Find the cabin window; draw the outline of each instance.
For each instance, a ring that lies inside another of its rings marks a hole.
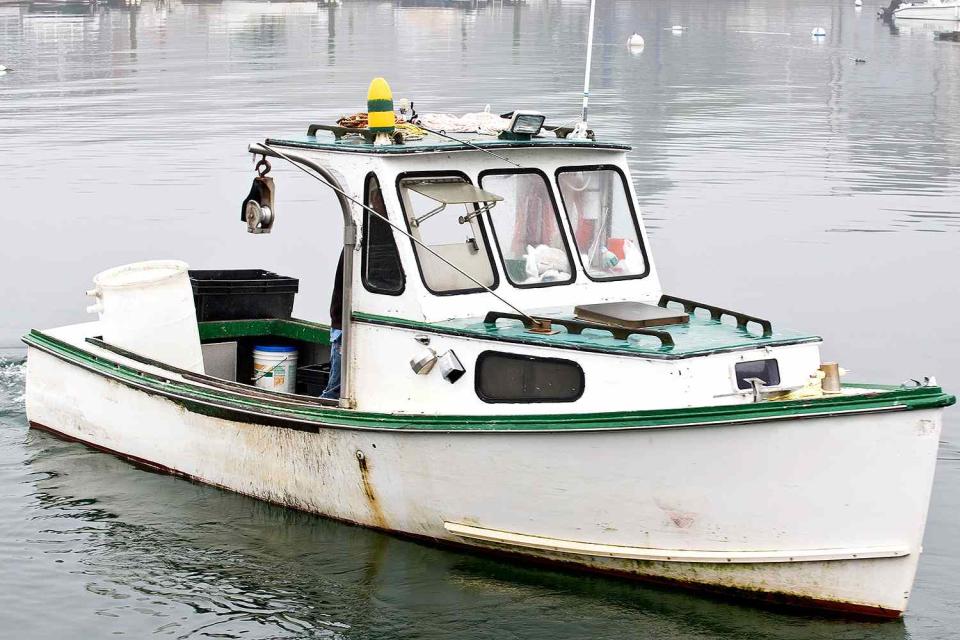
[[[480,177],[480,186],[504,198],[488,212],[495,241],[500,252],[507,277],[511,283],[519,287],[544,286],[571,282],[574,278],[569,250],[552,192],[545,176],[537,170],[483,172]]]
[[[482,209],[490,205],[481,198],[496,196],[482,193],[461,174],[443,175],[406,175],[399,177],[398,186],[408,228],[411,235],[427,246],[429,250],[414,241],[413,246],[425,286],[434,294],[447,295],[482,291],[477,282],[491,289],[496,287],[498,280],[482,219]]]
[[[649,270],[625,177],[618,168],[610,166],[561,169],[557,173],[558,185],[577,247],[579,258],[587,275],[593,280],[608,280],[643,277]]]
[[[392,295],[399,295],[404,291],[405,279],[392,227],[385,221],[365,211],[363,223],[363,246],[361,272],[364,285],[370,292]],[[365,204],[378,213],[386,217],[387,213],[381,188],[376,175],[372,173],[367,176],[365,191]]]
[[[475,387],[478,398],[489,403],[517,403],[572,402],[578,400],[583,394],[585,381],[583,371],[577,362],[561,359],[536,357],[503,352],[485,351],[477,359],[475,375]]]
[[[777,359],[766,359],[764,360],[742,362],[735,364],[735,375],[738,388],[742,390],[751,389],[752,386],[748,379],[755,378],[762,380],[765,386],[775,386],[780,384],[780,374]]]

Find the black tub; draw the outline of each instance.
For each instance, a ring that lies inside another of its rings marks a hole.
[[[259,269],[242,269],[238,270],[190,270],[189,274],[193,290],[198,321],[205,321],[277,318],[286,319],[291,317],[295,296],[299,288],[298,279]]]

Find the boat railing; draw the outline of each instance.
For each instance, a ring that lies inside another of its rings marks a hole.
[[[670,295],[663,294],[658,303],[659,307],[667,308],[670,303],[674,303],[682,305],[685,312],[693,316],[698,308],[708,311],[712,320],[721,321],[724,316],[735,318],[738,328],[749,331],[749,324],[757,324],[762,328],[762,337],[771,337],[773,332],[771,321],[746,314]]]

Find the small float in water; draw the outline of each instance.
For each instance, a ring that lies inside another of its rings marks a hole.
[[[493,131],[460,135],[397,125],[385,81],[373,82],[366,128],[311,124],[305,134],[271,137],[248,148],[260,160],[242,220],[251,233],[277,232],[271,162],[292,165],[338,195],[339,215],[323,224],[343,229],[340,395],[332,400],[255,384],[257,347],[282,345],[298,355],[298,372],[327,363],[334,334],[329,325],[291,317],[292,287],[283,304],[260,305],[253,276],[244,276],[241,294],[213,305],[191,298],[190,276],[182,262],[151,263],[109,272],[96,280],[97,321],[31,332],[23,338],[28,350],[26,409],[31,425],[144,465],[282,505],[431,542],[799,606],[883,617],[899,617],[906,608],[921,550],[944,408],[955,402],[930,379],[904,386],[840,383],[837,365],[822,362],[818,335],[779,327],[762,317],[674,295],[662,288],[622,142],[593,134],[583,117],[576,127],[551,127],[540,113],[516,110]]]

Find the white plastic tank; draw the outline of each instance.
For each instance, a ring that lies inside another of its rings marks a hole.
[[[295,347],[283,345],[256,345],[253,351],[254,373],[254,383],[258,387],[274,391],[289,393],[295,393],[298,352]]]
[[[101,272],[94,277],[95,288],[87,293],[97,298],[97,302],[86,310],[99,313],[104,342],[173,366],[203,374],[203,359],[192,289],[188,274],[188,265],[182,261],[156,260],[123,265]]]

